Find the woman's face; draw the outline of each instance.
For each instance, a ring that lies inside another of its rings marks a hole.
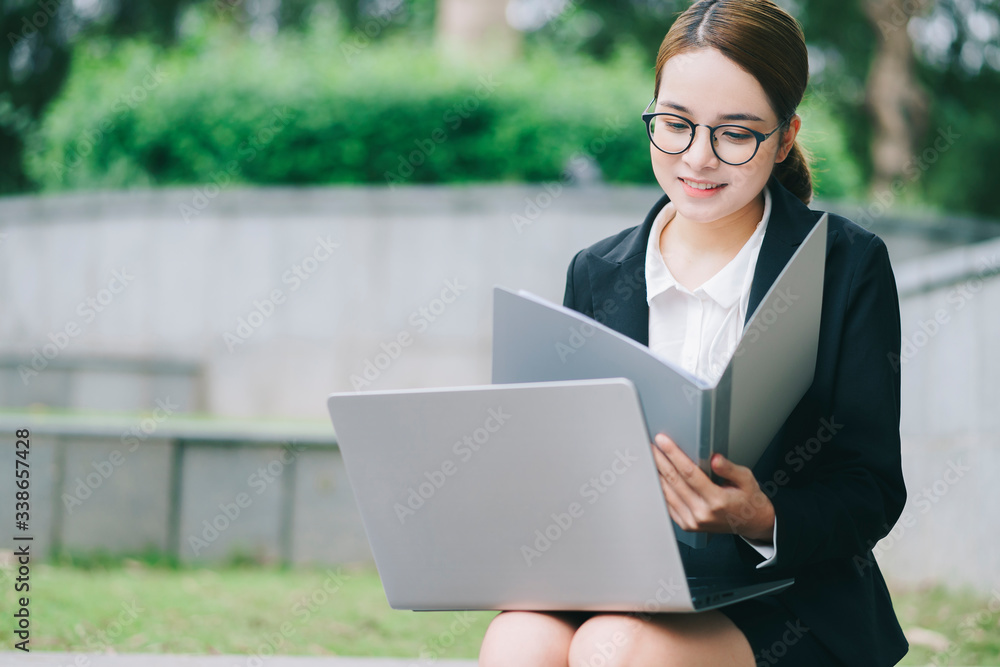
[[[721,162],[713,152],[707,127],[697,127],[693,143],[684,153],[673,155],[665,153],[650,144],[652,167],[657,180],[680,214],[689,220],[708,223],[739,214],[751,207],[766,185],[775,163],[784,159],[791,147],[800,123],[795,115],[788,131],[776,133],[761,143],[755,156],[747,163],[735,166]],[[650,111],[675,113],[699,124],[714,125],[733,123],[767,134],[776,128],[779,121],[763,89],[754,76],[742,69],[716,49],[706,48],[677,54],[666,62],[662,70],[660,86],[654,106]]]

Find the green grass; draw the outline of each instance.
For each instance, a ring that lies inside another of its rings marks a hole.
[[[993,588],[994,595],[987,597],[967,590],[951,591],[940,586],[915,589],[890,588],[896,614],[910,641],[910,650],[900,665],[1000,665],[1000,588]],[[947,648],[930,648],[931,642],[920,641],[925,629],[948,641]]]
[[[341,655],[443,658],[475,658],[488,623],[497,612],[416,612],[391,610],[373,568],[282,569],[258,567],[180,568],[127,561],[117,566],[90,562],[86,567],[45,564],[31,566],[31,650],[56,651],[102,651],[109,647],[118,652],[271,654]],[[1,583],[0,615],[9,619],[16,602],[8,569]],[[0,623],[0,646],[9,651],[15,641],[10,623]]]
[[[496,612],[413,612],[392,610],[388,605],[374,568],[285,569],[257,566],[189,567],[152,555],[133,560],[100,557],[66,558],[47,564],[32,564],[30,584],[31,649],[49,651],[103,651],[111,647],[118,652],[264,654],[386,656],[417,658],[475,658],[486,628]],[[911,640],[911,649],[900,665],[1000,665],[1000,591],[991,599],[966,591],[949,591],[941,587],[908,590],[894,585],[891,590],[898,618]],[[16,604],[10,564],[0,567],[0,616],[9,619]],[[9,651],[15,641],[10,623],[0,623],[0,646]],[[947,649],[932,649],[933,642],[950,641]]]

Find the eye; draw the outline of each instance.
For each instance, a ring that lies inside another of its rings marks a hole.
[[[689,125],[677,119],[662,116],[658,118],[660,127],[667,132],[676,133],[689,133],[690,129]]]
[[[722,139],[728,142],[737,144],[750,142],[754,140],[754,136],[744,128],[734,127],[725,127],[720,129],[720,134]]]

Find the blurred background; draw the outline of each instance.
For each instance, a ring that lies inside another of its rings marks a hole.
[[[641,113],[652,97],[656,49],[684,2],[624,0],[6,0],[0,7],[0,436],[0,498],[14,495],[14,431],[31,430],[31,522],[27,525],[42,572],[37,641],[46,649],[258,653],[265,596],[287,596],[284,619],[337,572],[353,581],[307,615],[297,639],[269,644],[276,651],[473,657],[488,618],[480,615],[443,649],[451,617],[413,617],[386,607],[324,405],[329,392],[489,383],[492,286],[524,288],[560,303],[569,259],[579,248],[641,221],[659,197]],[[816,209],[835,210],[880,235],[888,244],[901,300],[904,468],[910,497],[901,521],[874,549],[914,648],[907,664],[989,664],[1000,660],[1000,489],[990,477],[1000,466],[1000,223],[995,181],[1000,170],[1000,4],[994,0],[781,0],[804,28],[811,62],[800,139],[813,158]],[[102,585],[139,598],[152,610],[115,637],[93,640],[124,612],[118,601],[97,600]],[[217,606],[203,613],[204,637],[161,620],[186,604],[208,598]],[[1,569],[5,607],[14,601],[9,563]],[[2,502],[0,523],[15,527],[13,503]]]

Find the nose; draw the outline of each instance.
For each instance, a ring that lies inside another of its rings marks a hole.
[[[695,135],[692,143],[684,154],[684,160],[686,164],[694,170],[698,170],[706,168],[716,168],[720,162],[715,154],[711,145],[711,133],[708,128],[701,126],[695,126]]]

